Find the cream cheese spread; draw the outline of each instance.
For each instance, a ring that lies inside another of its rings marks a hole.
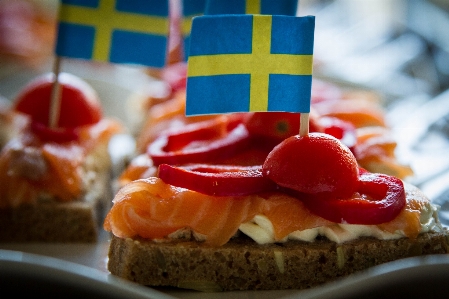
[[[312,242],[319,236],[323,236],[337,243],[341,243],[353,240],[362,237],[374,237],[381,240],[398,239],[406,236],[403,231],[398,231],[392,233],[381,230],[378,226],[374,225],[346,224],[342,224],[336,223],[329,226],[324,226],[293,232],[283,239],[276,241],[274,235],[274,231],[273,226],[268,218],[262,215],[257,215],[250,221],[240,225],[239,230],[259,244],[278,243],[290,240],[298,240]],[[420,233],[431,232],[439,232],[444,229],[438,219],[438,213],[440,206],[432,204],[428,202],[421,211],[420,221],[421,225]]]

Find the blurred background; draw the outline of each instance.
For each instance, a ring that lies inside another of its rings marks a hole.
[[[314,61],[314,77],[334,82],[342,86],[374,90],[382,95],[387,113],[387,119],[398,143],[397,154],[399,158],[410,165],[416,174],[410,181],[419,186],[434,201],[442,206],[441,218],[444,223],[449,224],[449,0],[299,0],[298,16],[312,15],[316,17]],[[52,70],[56,15],[58,2],[54,0],[0,0],[0,96],[10,101],[25,83],[38,74]],[[124,103],[131,92],[154,83],[151,77],[143,75],[144,71],[139,68],[78,61],[63,60],[62,71],[71,72],[84,78],[93,84],[104,101],[106,114],[122,117]]]

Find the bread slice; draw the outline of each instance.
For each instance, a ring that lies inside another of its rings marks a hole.
[[[259,245],[249,238],[242,235],[233,239],[221,247],[209,247],[197,242],[174,242],[160,243],[140,238],[120,238],[112,236],[109,252],[108,270],[113,274],[142,285],[155,286],[168,286],[210,292],[240,290],[260,290],[305,289],[329,282],[376,265],[408,257],[431,254],[445,254],[449,252],[448,235],[446,231],[420,234],[417,239],[402,238],[391,240],[382,240],[366,237],[340,244],[330,241],[325,238],[318,239],[314,242],[292,241],[277,244]]]
[[[52,200],[41,200],[33,204],[24,204],[17,207],[0,208],[0,242],[31,242],[92,243],[98,240],[100,229],[105,213],[110,207],[109,200],[112,192],[110,182],[110,173],[105,168],[102,173],[98,173],[95,182],[91,185],[91,189],[88,193],[78,200],[70,202],[59,202]]]

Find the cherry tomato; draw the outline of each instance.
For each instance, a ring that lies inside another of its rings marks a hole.
[[[277,186],[274,182],[262,175],[262,166],[237,166],[202,164],[194,164],[186,166],[182,166],[178,167],[166,164],[160,164],[158,171],[158,176],[166,183],[176,186],[185,188],[205,194],[215,196],[243,196],[265,191],[276,190]]]
[[[71,140],[76,134],[76,128],[81,126],[94,124],[100,121],[102,117],[102,111],[100,101],[94,89],[86,82],[77,76],[67,73],[60,73],[58,79],[60,86],[60,104],[59,115],[55,127],[49,127],[50,115],[51,96],[54,79],[55,77],[53,73],[47,73],[36,78],[27,84],[21,91],[16,98],[13,104],[13,109],[22,113],[29,115],[32,123],[31,129],[44,140],[63,141]]]
[[[314,194],[321,194],[329,197],[346,198],[351,196],[357,188],[359,172],[357,162],[354,156],[347,146],[343,144],[337,139],[330,135],[322,133],[311,133],[305,136],[296,135],[286,139],[274,148],[268,155],[263,165],[263,174],[268,177],[281,186],[305,193]]]
[[[329,199],[314,195],[300,195],[307,208],[317,215],[328,220],[338,223],[342,223],[372,225],[379,224],[391,221],[399,214],[406,204],[406,198],[403,183],[401,180],[395,177],[377,173],[370,173],[366,171],[360,171],[359,185],[354,195],[348,198],[336,199]]]
[[[58,118],[57,127],[70,128],[97,123],[102,117],[102,111],[100,102],[94,89],[86,82],[80,78],[69,73],[60,73],[58,79],[61,90],[59,120]],[[17,97],[14,104],[14,109],[30,115],[32,120],[39,123],[47,125],[49,121],[49,116],[52,88],[54,80],[54,73],[47,73],[29,82],[22,90]]]
[[[245,119],[245,124],[252,136],[263,137],[275,140],[277,143],[291,136],[298,134],[300,127],[300,113],[278,112],[254,112],[248,113]],[[314,132],[319,130],[317,123],[316,115],[311,112],[309,120],[309,130]]]

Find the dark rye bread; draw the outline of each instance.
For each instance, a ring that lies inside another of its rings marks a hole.
[[[108,269],[112,274],[142,285],[157,287],[168,286],[212,292],[216,291],[302,289],[313,287],[373,266],[407,257],[432,254],[445,254],[449,252],[448,231],[438,233],[423,233],[415,240],[404,238],[392,240],[380,240],[373,238],[362,238],[341,244],[336,243],[323,238],[313,242],[290,241],[281,244],[259,245],[245,236],[235,238],[221,247],[209,247],[197,242],[174,242],[160,243],[142,239],[122,239],[112,235],[109,252]]]
[[[10,208],[0,209],[0,242],[76,242],[89,243],[98,241],[99,227],[99,223],[101,220],[101,211],[103,210],[101,201],[98,200],[94,202],[75,202],[67,203],[47,202],[34,205],[25,205],[15,208]]]
[[[80,198],[71,202],[60,202],[50,199],[42,199],[33,204],[23,204],[17,207],[0,208],[0,243],[27,242],[49,242],[72,243],[92,243],[98,241],[100,230],[106,211],[110,209],[111,204],[110,199],[112,194],[111,177],[110,168],[104,166],[96,169],[96,179],[89,184],[89,190]]]

